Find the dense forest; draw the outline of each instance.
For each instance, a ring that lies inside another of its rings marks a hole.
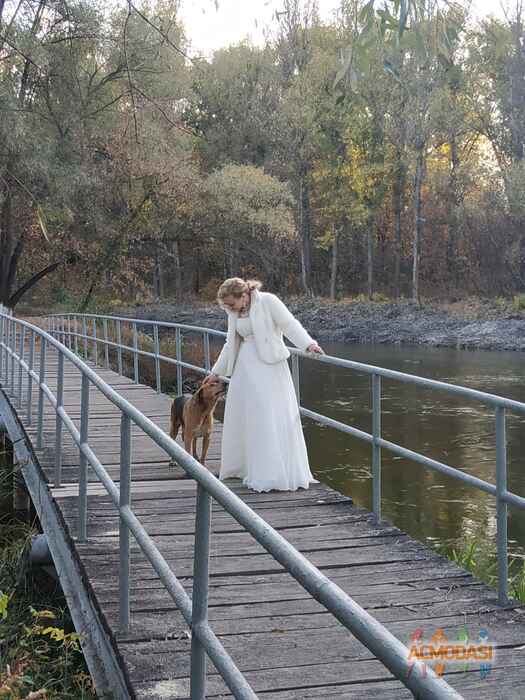
[[[511,296],[525,291],[525,38],[522,0],[511,0],[501,17],[472,18],[467,3],[432,0],[342,0],[332,19],[321,18],[314,0],[283,0],[261,47],[242,42],[204,58],[191,54],[176,0],[106,3],[93,0],[0,0],[0,302],[11,306],[36,299],[84,308],[95,303],[131,302],[193,294],[212,299],[219,281],[227,275],[254,275],[280,293],[337,297],[353,295],[458,298],[464,295]]]

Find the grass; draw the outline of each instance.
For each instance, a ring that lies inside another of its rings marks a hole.
[[[438,551],[452,560],[461,567],[469,571],[475,576],[494,588],[498,586],[497,565],[497,557],[493,548],[476,538],[470,538],[460,546],[437,545]],[[509,596],[525,604],[525,560],[517,557],[511,557],[509,563]]]
[[[27,553],[31,536],[36,533],[35,523],[29,524],[20,520],[9,508],[11,471],[7,464],[6,455],[3,450],[0,455],[0,511],[0,700],[34,700],[38,698],[72,700],[95,700],[94,688],[81,651],[79,635],[75,632],[63,594],[58,584],[43,571],[31,569],[28,564]]]

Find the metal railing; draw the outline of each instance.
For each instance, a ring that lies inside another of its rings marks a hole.
[[[506,410],[525,414],[525,404],[477,390],[335,357],[314,355],[289,347],[291,354],[292,376],[299,405],[300,401],[300,357],[370,375],[371,380],[372,432],[369,433],[300,406],[300,411],[303,416],[368,442],[372,447],[372,508],[377,521],[381,520],[381,453],[383,449],[463,482],[494,496],[496,500],[498,585],[498,599],[501,604],[508,603],[508,539],[507,524],[509,504],[521,510],[525,510],[525,498],[509,491],[507,484]],[[495,485],[486,481],[385,439],[381,435],[381,378],[408,383],[481,402],[494,408],[496,442]],[[177,365],[177,393],[182,393],[182,369],[186,368],[205,375],[210,369],[210,336],[225,338],[226,333],[212,329],[181,324],[112,316],[64,314],[47,317],[51,333],[78,351],[78,340],[84,341],[84,357],[87,357],[87,343],[92,342],[95,362],[98,355],[97,345],[102,342],[105,352],[105,363],[109,366],[107,348],[115,348],[118,358],[118,369],[122,374],[122,351],[130,353],[133,359],[134,381],[139,382],[139,357],[150,357],[155,361],[157,391],[161,391],[160,362]],[[204,368],[182,361],[182,332],[189,332],[202,336],[204,360]],[[175,358],[160,353],[159,332],[175,332]],[[138,346],[138,328],[147,330],[147,337],[154,339],[153,351],[146,351]],[[121,345],[122,329],[128,325],[133,338],[133,346]],[[113,324],[114,342],[108,335],[108,324]],[[103,329],[103,336],[97,335],[97,325]],[[79,318],[82,324],[82,333],[79,333]]]
[[[257,697],[213,631],[208,622],[208,587],[212,497],[240,524],[318,601],[331,613],[389,669],[392,673],[419,698],[462,698],[447,683],[419,661],[409,660],[409,650],[380,623],[326,576],[227,487],[179,446],[176,442],[101,379],[94,370],[53,335],[73,345],[79,340],[94,342],[93,353],[98,357],[98,343],[117,345],[107,337],[101,340],[96,336],[98,320],[92,323],[92,336],[87,335],[88,317],[81,317],[83,332],[78,334],[78,316],[53,317],[51,334],[33,325],[0,312],[0,376],[3,390],[11,395],[20,412],[26,408],[25,425],[32,425],[33,386],[38,387],[36,448],[43,448],[44,400],[49,401],[56,414],[54,475],[56,484],[61,481],[62,425],[68,430],[79,450],[80,464],[78,507],[79,512],[78,541],[87,541],[87,471],[90,466],[107,491],[119,513],[119,625],[124,632],[130,627],[130,533],[134,537],[192,630],[191,643],[190,691],[192,700],[205,699],[206,679],[206,658],[209,657],[235,697],[252,699]],[[193,588],[191,599],[134,513],[130,502],[131,468],[131,423],[142,430],[197,482]],[[88,436],[90,388],[96,388],[121,411],[120,485],[115,484],[89,444]],[[81,375],[81,414],[79,431],[64,407],[63,397],[65,361],[77,368]],[[46,383],[46,358],[52,349],[59,359],[56,396]],[[130,319],[134,325],[132,347],[121,345],[121,350],[133,352],[134,372],[138,372],[138,358],[143,352],[138,347],[138,320]],[[178,366],[207,371],[182,361],[180,339],[177,351]],[[173,360],[160,356],[158,341],[153,356],[157,362]],[[110,317],[101,317],[102,327],[107,327]],[[23,394],[23,372],[28,380]],[[183,327],[172,324],[180,334]],[[35,361],[37,354],[39,358],[38,374]],[[216,331],[205,329],[208,335]],[[166,325],[149,322],[153,326]]]

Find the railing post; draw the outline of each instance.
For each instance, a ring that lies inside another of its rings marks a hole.
[[[5,320],[4,329],[4,339],[5,337],[4,346],[4,369],[3,371],[4,381],[7,389],[9,378],[9,355],[10,331],[10,326],[11,320],[8,316]]]
[[[139,377],[138,354],[138,336],[137,325],[135,321],[132,326],[133,338],[133,354],[134,376],[134,381],[137,385],[139,382]]]
[[[25,327],[26,326],[22,325],[20,331],[19,357],[18,364],[18,388],[17,405],[20,409],[22,406],[22,395],[23,373],[23,368],[22,363],[24,359],[25,355]]]
[[[12,320],[11,325],[11,337],[10,341],[11,359],[10,387],[10,393],[13,397],[15,394],[15,365],[16,343],[16,324],[14,320]]]
[[[10,339],[10,324],[11,322],[9,317],[6,317],[4,323],[4,357],[3,376],[4,382],[7,388],[9,377],[9,351],[8,351]]]
[[[298,405],[300,407],[300,380],[299,357],[297,354],[293,353],[291,358],[292,370],[292,377]]]
[[[80,434],[80,448],[79,461],[80,465],[79,474],[79,484],[78,507],[79,518],[78,535],[78,540],[84,543],[87,539],[87,493],[88,471],[88,462],[83,450],[88,443],[89,413],[89,404],[90,384],[87,375],[83,373],[81,383],[81,411]]]
[[[506,433],[505,416],[505,409],[497,405],[495,414],[496,424],[496,487],[497,509],[497,549],[498,571],[498,602],[503,605],[508,602],[508,558],[507,547],[508,543],[507,534],[507,514],[508,508],[507,504],[502,498],[507,489]]]
[[[79,355],[78,338],[78,320],[76,315],[73,316],[74,336],[74,351],[77,356]]]
[[[58,349],[58,374],[57,378],[56,411],[55,444],[55,460],[54,487],[61,487],[62,463],[62,418],[59,414],[59,409],[63,408],[63,393],[64,371],[64,354]]]
[[[8,350],[9,346],[10,330],[10,320],[7,316],[4,320],[3,334],[4,340],[4,353],[3,374],[2,374],[4,382],[7,388],[9,376],[9,354]]]
[[[103,320],[103,328],[104,346],[105,364],[106,368],[109,368],[109,357],[108,334],[108,327],[107,320],[105,317]]]
[[[208,601],[209,563],[211,516],[211,498],[203,486],[199,483],[197,487],[196,506],[195,544],[192,602],[191,671],[190,690],[191,700],[204,700],[206,696],[206,651],[195,633],[196,628],[208,625]]]
[[[97,331],[97,319],[93,317],[93,346],[94,354],[93,361],[95,365],[98,365],[98,354]]]
[[[373,510],[376,522],[381,521],[381,448],[378,442],[381,436],[381,375],[374,373],[372,376],[372,433],[373,437],[372,450],[372,462],[373,492],[372,496]]]
[[[83,314],[82,319],[82,331],[83,339],[84,359],[87,360],[88,358],[88,348],[87,331],[87,327],[86,318]]]
[[[120,631],[124,633],[128,632],[130,627],[130,532],[124,520],[120,514],[119,529],[119,621]],[[128,414],[122,413],[121,422],[120,467],[120,496],[119,505],[120,509],[130,505],[131,493],[131,422]]]
[[[204,332],[203,339],[204,359],[204,363],[205,369],[209,372],[211,368],[210,353],[210,341],[208,332]]]
[[[3,376],[3,380],[7,389],[9,378],[9,354],[10,330],[10,324],[11,322],[9,317],[6,317],[4,323],[4,353]]]
[[[4,316],[0,314],[0,382],[3,378],[3,368],[4,364],[3,360],[4,354],[4,350],[3,346],[4,342]],[[3,308],[1,311],[3,312]]]
[[[155,323],[153,327],[154,339],[155,367],[156,379],[156,387],[157,393],[161,393],[161,386],[160,363],[160,348],[158,327]]]
[[[176,335],[176,349],[177,371],[177,394],[182,395],[183,391],[182,372],[182,368],[179,363],[182,358],[182,337],[180,328],[176,328],[175,337]]]
[[[117,322],[117,346],[118,344],[117,353],[118,368],[119,376],[123,374],[122,348],[122,339],[121,326],[121,322],[119,319]]]
[[[28,366],[29,368],[27,384],[26,404],[27,404],[26,422],[29,427],[32,423],[32,394],[33,380],[32,373],[34,366],[35,338],[35,333],[32,328],[31,332],[29,350],[29,361]]]
[[[68,314],[67,319],[67,327],[68,331],[67,342],[67,348],[71,350],[73,346],[72,329],[72,320],[71,315]]]
[[[36,445],[37,449],[42,449],[43,445],[43,425],[44,403],[44,392],[42,386],[45,382],[46,370],[45,372],[46,364],[46,339],[41,335],[40,355],[39,376],[39,390],[38,405],[37,428],[37,441]]]

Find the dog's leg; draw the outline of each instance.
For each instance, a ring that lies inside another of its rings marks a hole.
[[[170,437],[174,440],[176,440],[178,433],[180,425],[178,421],[174,420],[171,421],[170,432]]]
[[[174,440],[176,440],[178,433],[180,424],[176,417],[174,416],[172,411],[170,426],[170,437]],[[169,463],[169,467],[176,467],[176,462],[172,457]]]
[[[203,466],[205,465],[205,461],[210,441],[210,436],[207,432],[203,436],[202,448],[201,457],[201,462]]]
[[[184,445],[185,449],[188,454],[191,454],[192,442],[192,437],[190,432],[186,430],[184,437]]]
[[[192,449],[192,453],[194,458],[198,460],[197,447],[197,437],[195,437],[193,438]]]

